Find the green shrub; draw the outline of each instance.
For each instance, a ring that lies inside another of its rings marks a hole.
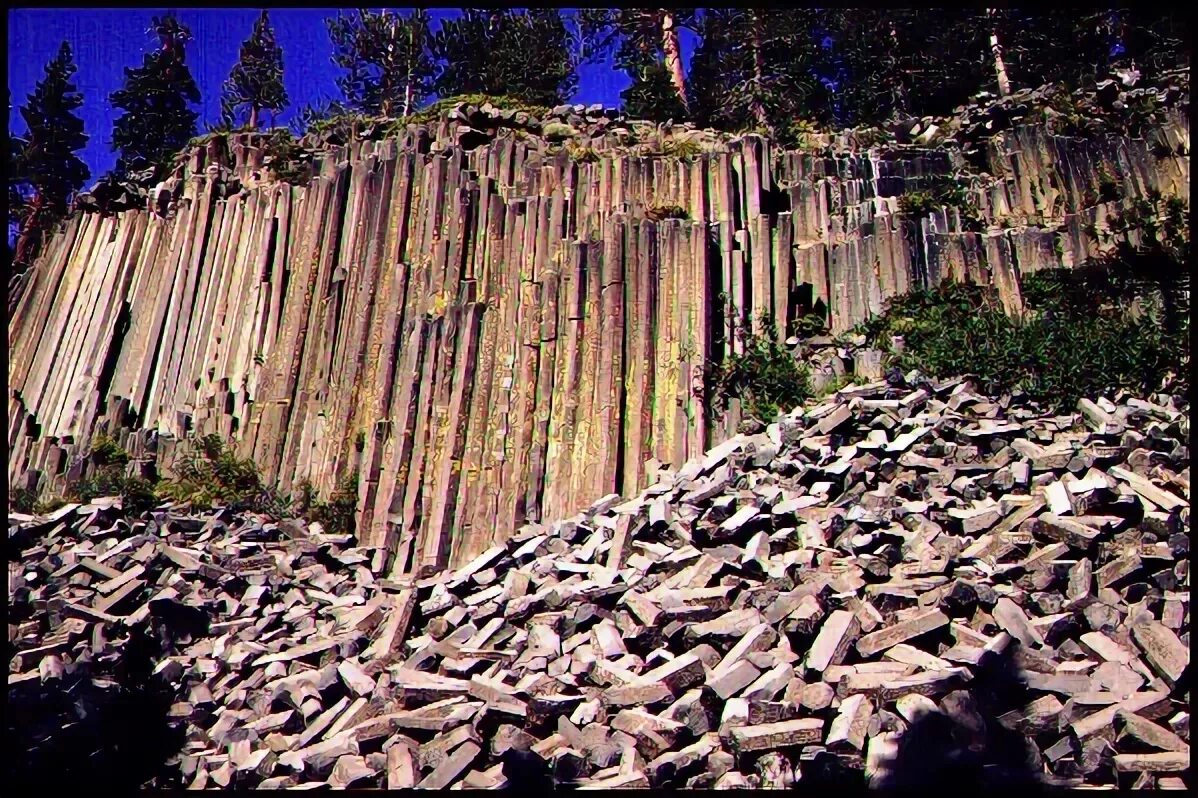
[[[265,141],[264,155],[271,159],[268,167],[280,181],[297,185],[304,185],[312,178],[312,167],[300,160],[305,151],[286,128],[276,128],[270,132]]]
[[[815,312],[808,312],[801,315],[792,322],[794,334],[799,337],[804,338],[826,335],[828,331],[827,322],[823,314]]]
[[[239,458],[217,435],[211,434],[193,439],[191,448],[176,464],[173,477],[160,483],[156,493],[170,501],[187,503],[198,509],[206,509],[218,504],[224,505],[236,510],[249,510],[275,515],[284,506],[264,484],[256,466],[251,460]]]
[[[899,211],[907,216],[921,218],[941,207],[928,191],[914,191],[902,195],[899,199]]]
[[[770,137],[771,133],[768,127],[757,125],[750,125],[731,131],[735,135],[743,136],[746,135],[757,135],[763,137]]]
[[[817,399],[822,399],[835,393],[845,387],[853,383],[854,379],[853,375],[846,373],[835,377],[818,392],[815,397]]]
[[[807,119],[798,118],[784,121],[776,126],[774,130],[774,139],[786,149],[810,150],[815,148],[818,142],[816,137],[819,132],[819,126],[814,122]]]
[[[685,219],[689,218],[689,214],[687,210],[680,205],[669,203],[664,204],[652,204],[646,210],[646,216],[651,219],[657,221],[665,219]]]
[[[15,488],[10,491],[8,503],[10,508],[16,512],[24,514],[36,514],[36,507],[38,500],[36,491],[25,488]]]
[[[566,143],[566,150],[571,160],[577,163],[591,163],[598,162],[600,158],[596,150],[592,147],[579,145],[572,141]]]
[[[538,119],[548,116],[551,109],[545,106],[527,103],[517,98],[500,95],[496,96],[478,93],[455,96],[436,101],[425,108],[415,112],[406,118],[406,122],[422,124],[436,121],[451,109],[461,104],[466,104],[480,107],[487,102],[499,109],[526,113]]]
[[[121,447],[107,434],[102,433],[93,438],[90,456],[95,464],[102,467],[112,465],[124,466],[131,460],[128,452]]]
[[[899,209],[904,215],[914,218],[921,218],[936,210],[943,208],[956,208],[964,222],[971,225],[980,225],[980,215],[972,194],[968,187],[954,176],[942,175],[931,180],[927,188],[912,191],[899,196]]]
[[[888,364],[939,377],[975,375],[984,390],[999,392],[1023,390],[1029,397],[1063,412],[1071,409],[1080,397],[1093,397],[1124,388],[1141,392],[1156,390],[1171,372],[1182,387],[1188,378],[1188,303],[1181,309],[1177,295],[1189,296],[1156,280],[1139,278],[1127,262],[1095,264],[1085,269],[1057,269],[1038,272],[1025,278],[1022,295],[1028,312],[1023,320],[1006,316],[993,289],[949,283],[930,290],[918,290],[888,301],[884,314],[862,325],[869,342],[888,351],[892,335],[904,336],[903,353],[889,352]],[[1131,313],[1133,302],[1146,312]]]
[[[1100,164],[1098,168],[1098,177],[1099,193],[1098,197],[1101,202],[1116,202],[1120,197],[1121,193],[1118,184],[1114,178],[1106,168],[1104,164]]]
[[[880,128],[866,128],[868,129],[857,130],[853,132],[853,137],[857,146],[863,149],[868,149],[880,145],[888,143],[893,137],[886,131]]]
[[[699,142],[693,138],[671,138],[664,139],[661,143],[660,154],[667,157],[677,158],[684,161],[690,161],[702,153],[702,148]]]
[[[92,473],[67,486],[65,498],[82,503],[86,503],[102,497],[121,497],[123,510],[133,514],[139,514],[154,507],[158,501],[153,484],[140,476],[130,476],[125,473],[125,465],[113,463],[96,468]]]
[[[708,365],[705,382],[710,391],[710,401],[715,408],[723,410],[731,398],[740,398],[745,414],[769,423],[781,412],[788,412],[812,396],[808,366],[799,362],[783,344],[778,343],[775,323],[770,315],[762,314],[760,321],[761,331],[757,332],[738,326],[735,331],[744,346],[740,354],[730,354],[721,362]]]
[[[348,110],[337,103],[307,107],[300,113],[299,130],[306,133],[349,141],[354,130],[374,126],[381,139],[400,135],[408,124],[429,124],[437,122],[446,115],[448,111],[460,104],[480,106],[488,102],[496,108],[526,113],[540,120],[552,110],[547,107],[526,103],[516,98],[481,94],[466,94],[435,101],[426,107],[400,117],[373,116]]]
[[[309,520],[321,523],[327,532],[334,534],[354,534],[357,505],[358,477],[354,474],[344,479],[330,497],[328,502],[312,502]]]
[[[9,497],[9,506],[11,510],[20,513],[41,516],[47,515],[64,506],[67,502],[64,498],[57,496],[51,496],[45,499],[39,499],[36,491],[26,488],[19,488],[11,491]]]
[[[63,497],[57,496],[50,496],[48,498],[36,501],[33,506],[33,513],[36,515],[49,515],[67,504],[67,502]]]
[[[358,481],[357,475],[350,475],[344,479],[330,497],[329,502],[323,502],[318,499],[310,480],[304,479],[297,483],[291,509],[295,515],[313,522],[319,522],[330,534],[351,534],[355,532],[356,520]]]

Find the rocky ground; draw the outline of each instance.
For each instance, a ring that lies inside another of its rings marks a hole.
[[[754,434],[735,437],[632,498],[607,497],[570,520],[532,526],[458,570],[403,584],[384,578],[380,554],[302,521],[165,507],[137,519],[124,516],[117,499],[64,507],[46,518],[9,514],[9,776],[18,786],[52,786],[333,787],[738,787],[975,784],[1185,788],[1189,774],[1189,418],[1183,399],[1164,395],[1083,400],[1074,414],[1056,417],[1008,397],[981,397],[964,381],[937,383],[891,375],[890,380],[849,387]]]

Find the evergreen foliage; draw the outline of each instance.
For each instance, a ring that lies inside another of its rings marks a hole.
[[[389,116],[406,116],[429,96],[436,69],[430,52],[429,18],[425,10],[417,9],[406,17],[389,11],[373,12],[359,9],[353,14],[327,19],[326,23],[334,48],[333,63],[346,72],[336,80],[349,109],[366,114]]]
[[[633,82],[621,94],[624,112],[634,118],[655,121],[681,121],[689,118],[690,114],[679,98],[672,82],[668,69],[659,61],[653,60],[635,69],[633,75]]]
[[[125,85],[110,96],[111,104],[125,111],[114,123],[113,146],[119,153],[116,169],[118,176],[153,167],[161,175],[170,159],[197,133],[197,112],[188,106],[200,102],[200,94],[185,60],[184,46],[192,37],[189,29],[170,14],[164,17],[154,17],[151,32],[159,38],[160,48],[145,55],[141,67],[125,69]]]
[[[633,84],[622,93],[626,111],[634,116],[654,121],[690,119],[690,99],[685,83],[679,88],[672,73],[671,52],[680,58],[678,29],[698,30],[697,9],[624,8],[604,9],[589,8],[578,11],[581,61],[596,61],[613,54],[616,68],[629,73]]]
[[[55,57],[45,66],[45,76],[36,85],[20,112],[27,131],[23,137],[9,136],[9,219],[19,224],[20,232],[12,266],[15,272],[31,263],[47,233],[68,211],[70,198],[90,176],[89,169],[76,153],[84,147],[88,140],[82,121],[75,113],[82,105],[83,99],[72,79],[77,70],[69,44],[63,41]]]
[[[434,91],[439,97],[467,94],[505,95],[532,104],[552,106],[570,99],[577,86],[575,48],[560,11],[556,9],[530,9],[525,12],[505,9],[465,9],[460,18],[444,20],[430,42],[433,55],[441,64],[434,84]]]
[[[1177,297],[1188,297],[1188,282],[1183,289],[1175,277],[1185,268],[1159,253],[1123,254],[1117,258],[1083,267],[1041,271],[1024,278],[1023,295],[1027,312],[1023,318],[1012,318],[1003,311],[993,288],[950,283],[890,299],[884,313],[861,327],[873,344],[888,350],[893,336],[903,336],[903,350],[890,352],[889,364],[904,370],[915,369],[932,376],[975,375],[984,390],[998,392],[1021,391],[1033,399],[1067,413],[1081,397],[1091,398],[1124,389],[1139,393],[1157,391],[1164,385],[1184,393],[1188,387],[1189,343],[1188,306],[1179,305]]]
[[[821,104],[814,99],[823,89],[814,70],[818,50],[814,36],[816,16],[812,10],[790,9],[785,10],[736,8],[732,9],[707,9],[702,22],[702,42],[691,61],[691,83],[695,99],[692,108],[699,123],[731,130],[755,129],[774,132],[795,119],[808,117]]]
[[[999,41],[1004,65],[1015,90],[1059,82],[1072,89],[1132,66],[1146,78],[1188,64],[1189,29],[1178,15],[1156,9],[1105,8],[1082,11],[1050,7],[1031,9],[885,9],[880,7],[821,9],[703,9],[700,28],[703,37],[691,61],[690,81],[696,122],[732,129],[751,127],[775,130],[786,120],[799,117],[830,126],[863,126],[927,115],[946,116],[981,92],[998,93],[991,34]]]
[[[723,360],[708,364],[704,382],[711,394],[709,400],[716,410],[725,410],[730,399],[739,399],[746,416],[768,423],[773,421],[779,414],[789,412],[812,396],[809,367],[800,361],[780,342],[775,322],[769,314],[762,313],[757,331],[738,323],[734,324],[735,333],[741,342],[740,351],[728,354]]]
[[[282,51],[275,39],[274,32],[270,25],[267,11],[263,10],[256,21],[251,36],[241,45],[239,59],[222,88],[221,106],[223,123],[230,128],[234,126],[238,110],[248,106],[248,128],[257,129],[259,111],[268,109],[276,113],[282,111],[289,102],[283,79]]]

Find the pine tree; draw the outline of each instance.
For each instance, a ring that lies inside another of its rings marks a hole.
[[[1115,38],[1118,48],[1115,54],[1121,61],[1134,62],[1146,77],[1154,77],[1163,71],[1190,67],[1191,42],[1189,18],[1183,11],[1164,11],[1153,4],[1120,9],[1115,15]]]
[[[417,9],[407,17],[387,11],[373,12],[358,9],[355,14],[327,19],[326,23],[334,48],[333,63],[347,72],[336,80],[349,108],[366,114],[387,116],[411,114],[429,94],[435,68],[430,52],[429,18],[425,10]]]
[[[113,135],[113,149],[119,151],[116,172],[120,175],[127,175],[133,171],[153,167],[160,173],[164,171],[167,159],[182,149],[196,133],[197,113],[188,105],[200,102],[199,92],[185,60],[184,46],[191,38],[190,30],[171,15],[162,18],[154,17],[151,32],[159,38],[160,48],[144,56],[142,66],[138,68],[125,68],[125,85],[109,97],[112,105],[126,112],[115,121]]]
[[[1083,86],[1106,77],[1112,68],[1121,63],[1135,64],[1142,74],[1155,74],[1163,70],[1188,64],[1188,29],[1178,14],[1163,13],[1156,7],[1083,9],[1049,7],[1041,9],[996,9],[993,20],[996,32],[1004,46],[1003,54],[1012,82],[1017,87],[1035,87],[1045,83],[1062,83],[1071,87]]]
[[[584,57],[588,60],[598,60],[614,52],[617,67],[629,73],[635,82],[663,72],[667,76],[675,94],[674,106],[680,105],[689,115],[691,103],[681,56],[679,32],[681,28],[698,29],[696,9],[648,9],[644,8],[600,9],[580,9],[578,16],[584,48]],[[680,117],[662,110],[655,114],[645,114],[650,118]],[[633,87],[631,94],[635,98],[649,88]],[[653,68],[654,63],[661,64],[661,69]]]
[[[21,212],[28,184],[23,163],[24,153],[28,143],[26,138],[17,134],[11,128],[8,132],[6,160],[6,174],[8,185],[8,239],[10,246],[10,256],[12,252],[11,247],[15,234],[19,231]],[[6,89],[7,105],[11,119],[13,110],[11,91]]]
[[[569,34],[561,14],[557,9],[531,9],[523,13],[504,9],[466,9],[460,19],[444,20],[432,40],[432,52],[442,64],[433,88],[440,97],[476,93],[517,98],[527,103],[549,106],[565,101],[573,94],[577,86],[576,60]]]
[[[257,130],[260,111],[268,109],[276,113],[282,111],[289,103],[283,80],[282,50],[276,42],[274,32],[269,23],[267,11],[263,10],[256,21],[251,36],[241,45],[239,60],[223,85],[221,103],[223,120],[228,126],[233,127],[238,109],[245,107],[249,108],[248,127]]]
[[[997,74],[990,37],[994,28],[988,20],[985,9],[852,9],[832,9],[821,17],[821,34],[827,46],[821,45],[815,71],[828,77],[833,87],[830,97],[835,124],[854,126],[882,123],[897,117],[949,114],[981,89],[995,91]],[[1009,42],[1003,41],[1004,56],[1013,52]]]
[[[776,131],[800,119],[819,119],[823,105],[820,95],[821,87],[813,71],[815,45],[814,14],[808,10],[736,9],[706,9],[702,21],[702,41],[691,62],[691,83],[695,99],[692,105],[698,123],[730,129],[759,128]]]
[[[689,119],[690,114],[679,98],[669,70],[664,63],[650,59],[647,64],[641,67],[635,72],[632,84],[621,93],[625,113],[632,117],[656,121]]]
[[[22,142],[10,137],[9,158],[16,170],[17,184],[10,181],[10,202],[16,199],[20,208],[20,234],[14,258],[14,265],[23,266],[30,264],[50,228],[67,213],[70,197],[91,176],[88,167],[75,153],[88,143],[82,120],[74,113],[83,103],[82,97],[71,79],[77,70],[69,45],[64,41],[55,57],[45,66],[45,77],[37,83],[20,112],[28,131]]]
[[[7,251],[6,268],[13,272],[15,251],[14,244],[19,235],[25,207],[25,198],[28,193],[28,182],[23,162],[25,148],[27,144],[27,140],[9,131],[6,172],[8,182],[7,233],[6,239]]]

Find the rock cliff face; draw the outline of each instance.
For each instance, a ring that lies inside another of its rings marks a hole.
[[[268,180],[262,137],[242,133],[195,149],[174,179],[154,190],[145,210],[74,214],[25,279],[9,323],[9,485],[52,492],[80,474],[90,438],[106,430],[143,463],[168,470],[186,434],[215,433],[232,440],[285,492],[306,478],[323,494],[352,472],[359,476],[359,533],[364,544],[388,546],[397,572],[432,570],[462,563],[531,520],[562,517],[609,493],[636,493],[658,464],[678,464],[728,437],[739,422],[737,409],[714,419],[695,390],[704,363],[738,345],[727,319],[773,314],[783,334],[805,308],[826,309],[832,331],[843,331],[880,310],[886,297],[947,278],[994,282],[1012,312],[1020,308],[1020,274],[1051,266],[1077,264],[1103,251],[1104,219],[1122,203],[1149,196],[1188,198],[1188,112],[1176,108],[1142,137],[1064,138],[1028,124],[991,137],[970,170],[956,150],[903,146],[864,150],[842,135],[817,152],[782,151],[763,138],[628,126],[597,131],[582,145],[506,128],[465,131],[454,118],[408,130],[397,138],[324,147],[313,159],[315,177],[304,187]],[[971,222],[956,208],[906,216],[898,199],[954,174],[977,208]]]

